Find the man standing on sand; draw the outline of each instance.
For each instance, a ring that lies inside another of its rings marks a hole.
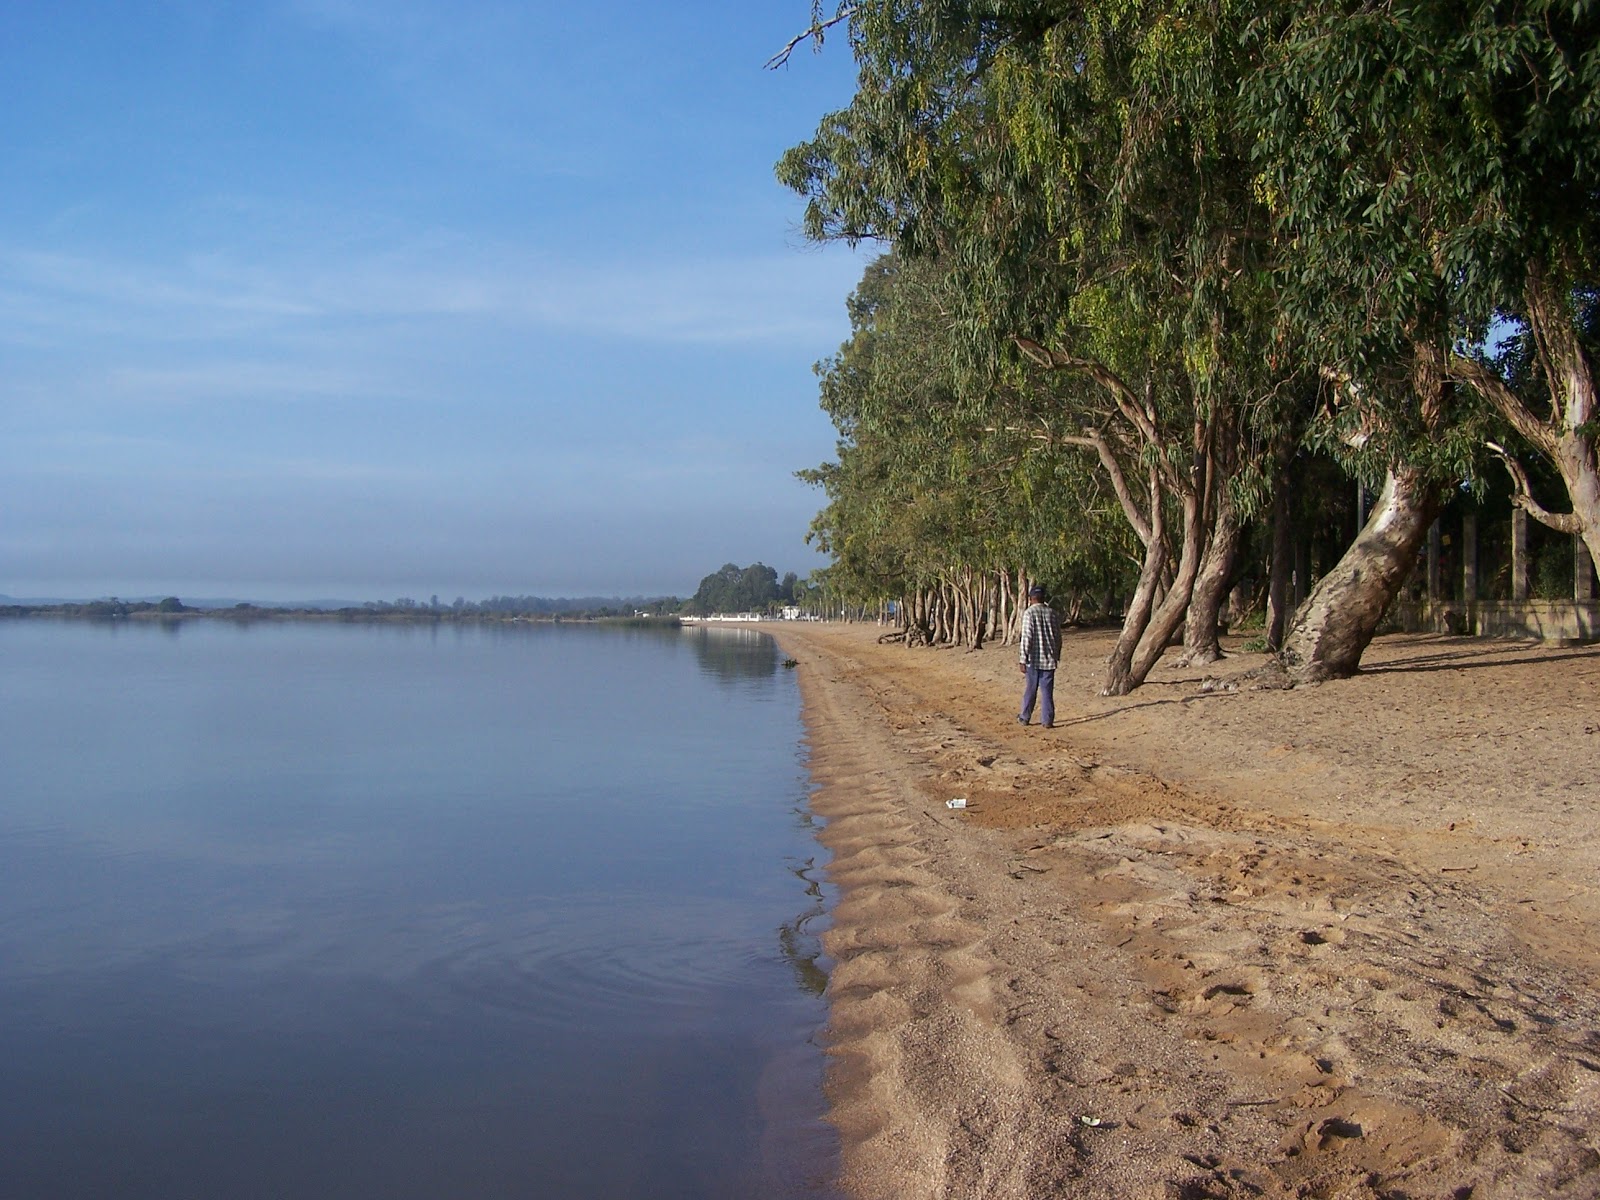
[[[1053,693],[1054,677],[1059,661],[1061,638],[1061,623],[1058,615],[1045,600],[1045,591],[1041,585],[1036,584],[1029,588],[1030,605],[1023,614],[1019,642],[1019,669],[1026,679],[1018,721],[1021,725],[1029,725],[1037,696],[1039,702],[1041,723],[1045,729],[1054,726],[1054,704]]]

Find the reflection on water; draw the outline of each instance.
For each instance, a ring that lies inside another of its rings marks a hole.
[[[813,904],[793,920],[782,925],[778,932],[779,946],[785,960],[789,963],[802,990],[819,997],[823,996],[829,976],[822,964],[823,954],[820,937],[825,908],[821,884],[817,877],[817,869],[813,860],[807,860],[802,866],[790,868],[804,884],[807,896],[812,898]]]
[[[37,621],[0,626],[0,1196],[149,1197],[827,1197],[836,1148],[821,1118],[822,924],[826,907],[798,754],[798,697],[769,640],[744,629],[711,634],[594,627],[192,623],[105,627]]]
[[[725,682],[764,678],[772,675],[778,670],[779,656],[776,644],[769,636],[750,628],[698,624],[684,626],[679,635],[693,647],[703,671]]]

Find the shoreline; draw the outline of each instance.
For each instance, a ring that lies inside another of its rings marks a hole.
[[[334,609],[280,608],[250,605],[231,608],[193,608],[165,611],[143,604],[122,612],[99,608],[92,604],[61,606],[0,606],[0,620],[57,620],[96,624],[135,623],[174,623],[196,621],[225,621],[237,624],[272,622],[333,622],[349,624],[466,625],[509,624],[585,624],[677,629],[688,623],[676,616],[638,615],[455,613],[447,610],[393,611],[348,608]]]
[[[1203,672],[1162,667],[1130,698],[1100,699],[1093,686],[1115,631],[1068,630],[1053,732],[1017,726],[1014,647],[968,651],[878,646],[875,625],[788,624],[766,630],[798,665],[816,811],[839,895],[829,932],[828,1103],[843,1146],[843,1186],[858,1200],[925,1197],[1600,1197],[1600,848],[1591,796],[1600,748],[1600,650],[1411,635],[1380,638],[1358,677],[1293,692],[1199,692]],[[1231,675],[1255,660],[1238,654],[1209,673]]]

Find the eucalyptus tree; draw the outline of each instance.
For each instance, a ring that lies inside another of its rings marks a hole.
[[[1480,290],[1531,344],[1525,388],[1518,390],[1514,373],[1490,370],[1484,356],[1453,355],[1450,371],[1479,392],[1531,447],[1558,471],[1567,492],[1570,513],[1552,513],[1538,503],[1528,485],[1528,473],[1508,455],[1518,504],[1547,526],[1582,536],[1596,562],[1600,562],[1600,405],[1596,390],[1595,355],[1600,349],[1600,29],[1600,5],[1591,0],[1528,1],[1501,9],[1479,8],[1470,26],[1448,39],[1434,73],[1445,86],[1454,85],[1460,108],[1448,138],[1451,157],[1464,160],[1467,172],[1454,197],[1459,224],[1473,233],[1469,266],[1458,274],[1468,319],[1481,319]],[[1486,208],[1497,215],[1480,233],[1470,223]]]
[[[952,614],[969,641],[982,640],[990,609],[1005,614],[1028,580],[1043,577],[1060,586],[1105,578],[1088,560],[1121,548],[1103,536],[1099,489],[1027,414],[1004,378],[991,378],[982,387],[973,372],[957,369],[943,273],[934,259],[907,260],[890,253],[872,263],[850,301],[853,334],[837,355],[819,366],[823,406],[841,432],[837,461],[799,474],[826,489],[830,500],[813,524],[812,535],[834,557],[838,579],[906,599],[906,614]],[[936,637],[941,621],[918,631]]]
[[[1234,130],[1231,108],[1244,64],[1235,34],[1243,25],[1206,4],[865,0],[842,11],[861,73],[856,99],[780,162],[780,177],[808,196],[806,226],[813,237],[888,240],[908,254],[937,254],[960,286],[960,325],[975,360],[1015,345],[1037,368],[1073,374],[1085,386],[1050,391],[1067,402],[1050,416],[1051,436],[1092,452],[1144,548],[1140,577],[1103,684],[1106,693],[1123,694],[1144,680],[1190,608],[1195,582],[1205,577],[1214,654],[1215,607],[1234,547],[1243,432],[1282,391],[1252,315],[1263,301],[1261,255],[1270,251],[1269,228]]]
[[[767,611],[781,597],[776,570],[758,562],[743,568],[727,562],[717,571],[702,579],[694,596],[682,606],[684,611],[697,614],[754,612]]]
[[[1572,512],[1551,514],[1533,500],[1519,463],[1509,459],[1522,505],[1549,524],[1581,534],[1600,552],[1600,471],[1596,471],[1594,345],[1583,333],[1596,291],[1596,222],[1600,217],[1600,6],[1590,0],[1477,0],[1348,0],[1265,13],[1250,27],[1261,63],[1244,84],[1244,113],[1256,142],[1258,180],[1291,253],[1280,281],[1283,306],[1331,380],[1322,433],[1355,467],[1387,474],[1381,501],[1347,557],[1302,608],[1284,649],[1290,670],[1310,678],[1353,671],[1382,611],[1407,572],[1448,487],[1474,471],[1474,451],[1486,442],[1485,408],[1556,466],[1568,490]],[[1495,325],[1524,331],[1535,348],[1519,388],[1482,348]]]

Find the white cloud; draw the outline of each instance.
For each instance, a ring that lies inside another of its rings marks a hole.
[[[231,253],[212,252],[175,263],[147,263],[104,257],[47,253],[0,246],[0,311],[35,344],[74,344],[90,333],[148,340],[189,343],[376,320],[469,319],[500,325],[660,343],[729,344],[819,340],[827,347],[842,330],[843,298],[860,273],[860,259],[841,251],[595,263],[566,261],[525,248],[432,237],[374,255],[302,250],[297,261],[247,261]]]

